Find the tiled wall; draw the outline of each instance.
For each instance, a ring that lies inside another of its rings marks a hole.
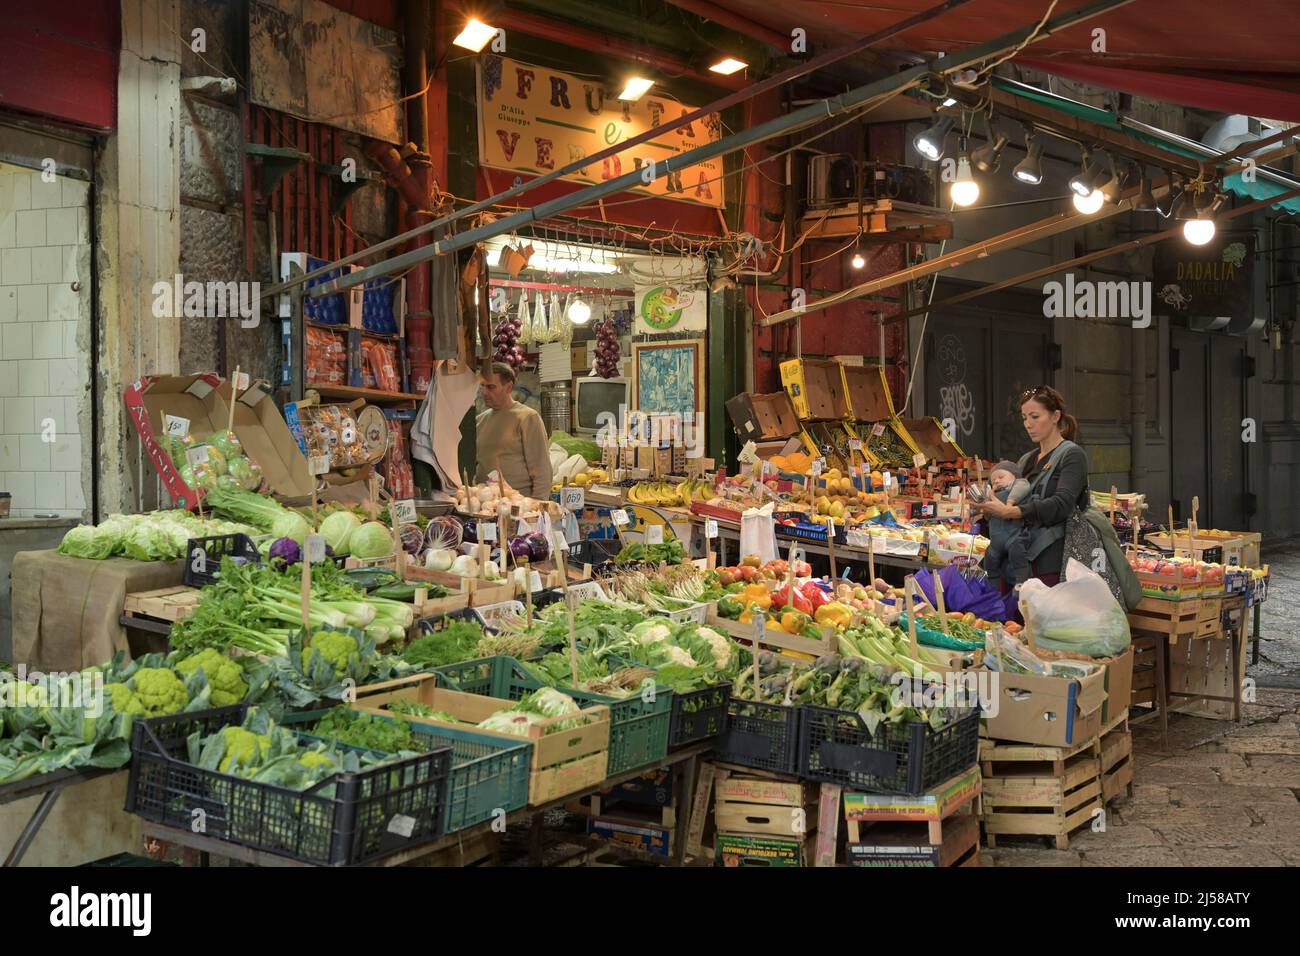
[[[11,515],[26,518],[42,512],[77,517],[87,508],[82,475],[83,446],[78,416],[87,400],[89,376],[90,253],[87,182],[61,177],[45,183],[40,172],[0,163],[0,490],[11,493]]]

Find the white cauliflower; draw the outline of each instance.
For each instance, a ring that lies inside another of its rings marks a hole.
[[[696,661],[685,649],[674,645],[666,645],[663,649],[666,653],[667,657],[671,662],[693,668],[698,666]]]
[[[732,659],[733,645],[729,638],[713,629],[702,625],[696,629],[695,633],[710,645],[716,668],[723,669],[728,667]]]

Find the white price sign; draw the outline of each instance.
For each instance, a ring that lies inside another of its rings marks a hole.
[[[497,524],[494,522],[480,522],[477,527],[477,535],[481,543],[492,543],[498,540]]]
[[[757,460],[757,452],[755,443],[751,441],[747,441],[739,453],[738,458],[741,463],[754,464]]]
[[[528,579],[528,589],[532,592],[537,592],[543,590],[543,583],[539,572],[534,570],[529,572]]]
[[[325,558],[325,539],[320,534],[311,534],[306,537],[304,541],[304,555],[309,564],[321,563]]]
[[[811,467],[812,476],[815,478],[819,477],[825,468],[825,461],[824,457],[820,457],[813,460]]]
[[[561,492],[561,503],[563,508],[569,511],[582,511],[585,507],[585,488],[578,486],[564,486]]]
[[[168,437],[183,439],[189,434],[190,420],[179,416],[165,415],[165,432]]]
[[[850,449],[854,451],[861,451],[862,447],[862,441],[859,439],[850,439]]]
[[[918,453],[913,456],[913,460],[915,467],[920,468],[926,466],[927,458],[923,453]]]
[[[615,525],[626,525],[630,524],[630,519],[626,509],[613,509],[611,512],[611,519]]]
[[[893,480],[890,471],[886,471],[882,473],[882,477],[885,487],[888,488],[891,484]]]
[[[330,471],[331,463],[330,456],[326,455],[316,455],[308,458],[308,466],[309,474],[316,476],[326,474]]]
[[[884,434],[885,430],[885,425],[882,423],[875,423],[872,427],[872,435],[878,437]]]
[[[403,499],[392,502],[393,514],[397,522],[401,524],[412,524],[416,523],[416,507],[413,499]]]
[[[663,544],[663,525],[653,524],[647,526],[645,530],[645,540],[647,544],[654,545],[658,545]]]
[[[191,466],[208,463],[209,457],[209,446],[205,444],[200,444],[187,449],[186,454],[186,459]]]
[[[716,539],[719,535],[718,524],[716,520],[708,517],[705,522],[705,536],[709,539]]]
[[[232,387],[236,393],[240,393],[248,389],[250,382],[250,377],[248,372],[237,372],[232,378]]]

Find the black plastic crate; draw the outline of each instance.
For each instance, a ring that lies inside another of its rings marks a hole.
[[[733,697],[728,698],[725,726],[715,745],[715,753],[720,761],[778,773],[796,773],[799,766],[800,749],[799,745],[800,707],[757,702]]]
[[[669,731],[669,749],[675,749],[716,737],[725,729],[728,703],[732,686],[729,682],[693,691],[674,694]]]
[[[440,632],[449,624],[456,621],[464,621],[481,625],[482,621],[472,608],[466,607],[419,619],[415,622],[421,635]]]
[[[969,712],[936,731],[926,722],[881,723],[871,735],[861,717],[854,712],[805,705],[800,734],[800,775],[808,779],[834,783],[856,791],[920,795],[974,765],[978,760],[979,709],[970,707]]]
[[[188,830],[201,818],[206,836],[313,864],[333,866],[361,864],[435,840],[443,832],[452,762],[451,745],[355,773],[337,773],[310,788],[300,791],[198,768],[188,761],[186,739],[196,731],[204,736],[243,721],[248,705],[238,705],[134,722],[126,810],[159,824]]]
[[[260,564],[260,554],[255,543],[244,533],[231,534],[189,539],[187,543],[183,577],[185,586],[198,587],[215,583],[218,579],[222,557],[229,557],[236,560],[242,559],[251,564]]]
[[[579,566],[590,564],[595,569],[611,565],[615,556],[621,551],[623,546],[619,538],[585,538],[570,545],[568,561],[570,566]]]

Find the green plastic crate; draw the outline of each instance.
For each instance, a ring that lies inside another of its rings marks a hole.
[[[498,810],[508,812],[524,807],[528,799],[533,743],[522,740],[517,744],[486,734],[424,721],[416,716],[401,715],[412,725],[413,732],[423,740],[424,750],[446,744],[452,746],[452,767],[448,789],[447,809],[443,834],[452,833],[491,819]],[[288,725],[314,723],[326,714],[326,709],[286,715],[282,723]]]
[[[673,701],[672,690],[656,686],[654,699],[646,703],[639,694],[626,698],[611,697],[561,686],[557,689],[571,696],[580,705],[602,704],[609,707],[611,714],[610,756],[608,774],[612,776],[661,760],[667,753]],[[514,658],[505,655],[463,662],[434,669],[440,684],[450,689],[515,701],[544,686]]]

